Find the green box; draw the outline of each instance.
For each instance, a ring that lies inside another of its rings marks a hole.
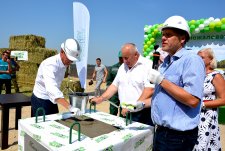
[[[219,106],[219,113],[218,118],[219,124],[225,124],[225,106],[221,106],[220,108]]]

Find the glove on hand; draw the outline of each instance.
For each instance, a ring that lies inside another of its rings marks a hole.
[[[62,119],[67,119],[73,116],[74,115],[70,112],[66,112],[62,114]]]
[[[129,110],[131,112],[136,112],[140,111],[144,109],[145,103],[140,101],[136,101],[138,102],[127,104],[126,103],[125,108]]]
[[[81,114],[83,113],[79,110],[81,109],[76,108],[72,106],[69,108],[69,111],[74,113],[74,115],[79,116],[83,115]]]
[[[160,84],[164,78],[164,76],[160,74],[160,72],[156,70],[152,69],[149,71],[148,77],[149,81],[154,84]]]

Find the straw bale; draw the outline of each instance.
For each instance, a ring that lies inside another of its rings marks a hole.
[[[33,73],[28,74],[20,73],[21,74],[17,74],[17,81],[19,84],[20,85],[21,84],[26,85],[26,84],[30,85],[34,85],[35,80],[36,76],[36,74],[31,74]]]
[[[14,49],[21,49],[36,48],[40,47],[41,48],[45,48],[45,38],[40,36],[32,35],[32,34],[30,35],[22,35],[14,36],[10,36],[9,44],[9,48]]]
[[[57,54],[57,50],[53,49],[39,48],[34,48],[32,49],[27,49],[28,53],[28,61],[30,62],[37,63],[41,64],[40,63],[47,58]]]
[[[8,48],[0,48],[0,54],[2,54],[4,51],[10,49]],[[1,56],[0,57],[1,59]]]
[[[69,92],[65,90],[67,86],[74,92],[83,92],[84,90],[85,89],[81,88],[80,81],[79,81],[72,77],[68,78],[66,78],[62,81],[61,88],[60,89],[65,92],[63,93],[65,94],[63,95],[68,95],[66,94],[65,93],[67,93]]]
[[[45,46],[45,38],[43,37],[30,34],[31,35],[25,35],[11,36],[9,40],[9,48],[0,48],[0,53],[1,53],[6,50],[9,49],[13,51],[27,51],[28,53],[28,61],[26,61],[18,60],[18,64],[20,65],[20,69],[17,73],[17,80],[19,85],[22,86],[29,86],[33,87],[38,69],[39,66],[41,62],[47,58],[57,54],[57,50],[53,49],[46,49]]]
[[[23,61],[19,61],[18,64],[20,65],[20,69],[17,73],[17,75],[20,74],[29,74],[36,75],[38,68],[40,64],[36,63],[29,62]]]

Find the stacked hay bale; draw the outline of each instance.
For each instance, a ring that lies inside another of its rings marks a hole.
[[[40,36],[32,35],[19,35],[17,36],[11,36],[9,42],[9,48],[21,50],[25,49],[40,48],[45,48],[45,38]]]
[[[4,50],[10,49],[13,51],[27,51],[28,53],[28,61],[22,61],[18,60],[18,64],[20,65],[20,69],[17,73],[17,81],[19,85],[19,86],[26,87],[31,87],[33,88],[36,76],[40,63],[45,59],[56,54],[57,54],[57,50],[53,49],[49,49],[45,48],[45,38],[40,36],[32,35],[19,35],[17,36],[11,36],[9,42],[9,48],[1,48],[0,50],[1,54]],[[79,90],[80,90],[80,82],[78,81],[74,81],[73,88],[76,92],[75,87]],[[64,81],[61,88],[64,89],[66,81],[65,83]]]
[[[45,38],[40,36],[32,35],[20,35],[18,36],[11,36],[9,42],[9,47],[12,51],[14,50],[23,51],[27,51],[28,53],[28,61],[18,61],[19,65],[20,65],[20,69],[17,73],[17,81],[20,86],[28,86],[33,87],[36,76],[40,63],[45,59],[56,54],[57,54],[57,50],[50,49],[46,49],[45,46]]]

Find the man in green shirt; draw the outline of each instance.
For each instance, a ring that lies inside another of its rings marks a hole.
[[[106,82],[108,88],[109,85],[110,86],[116,76],[118,70],[120,66],[123,62],[122,54],[120,50],[118,54],[119,62],[111,66],[111,69],[109,71]],[[108,100],[113,103],[118,106],[119,106],[120,102],[118,95],[118,93],[117,93]],[[115,115],[119,114],[118,113],[118,108],[111,104],[110,105],[110,114]]]

